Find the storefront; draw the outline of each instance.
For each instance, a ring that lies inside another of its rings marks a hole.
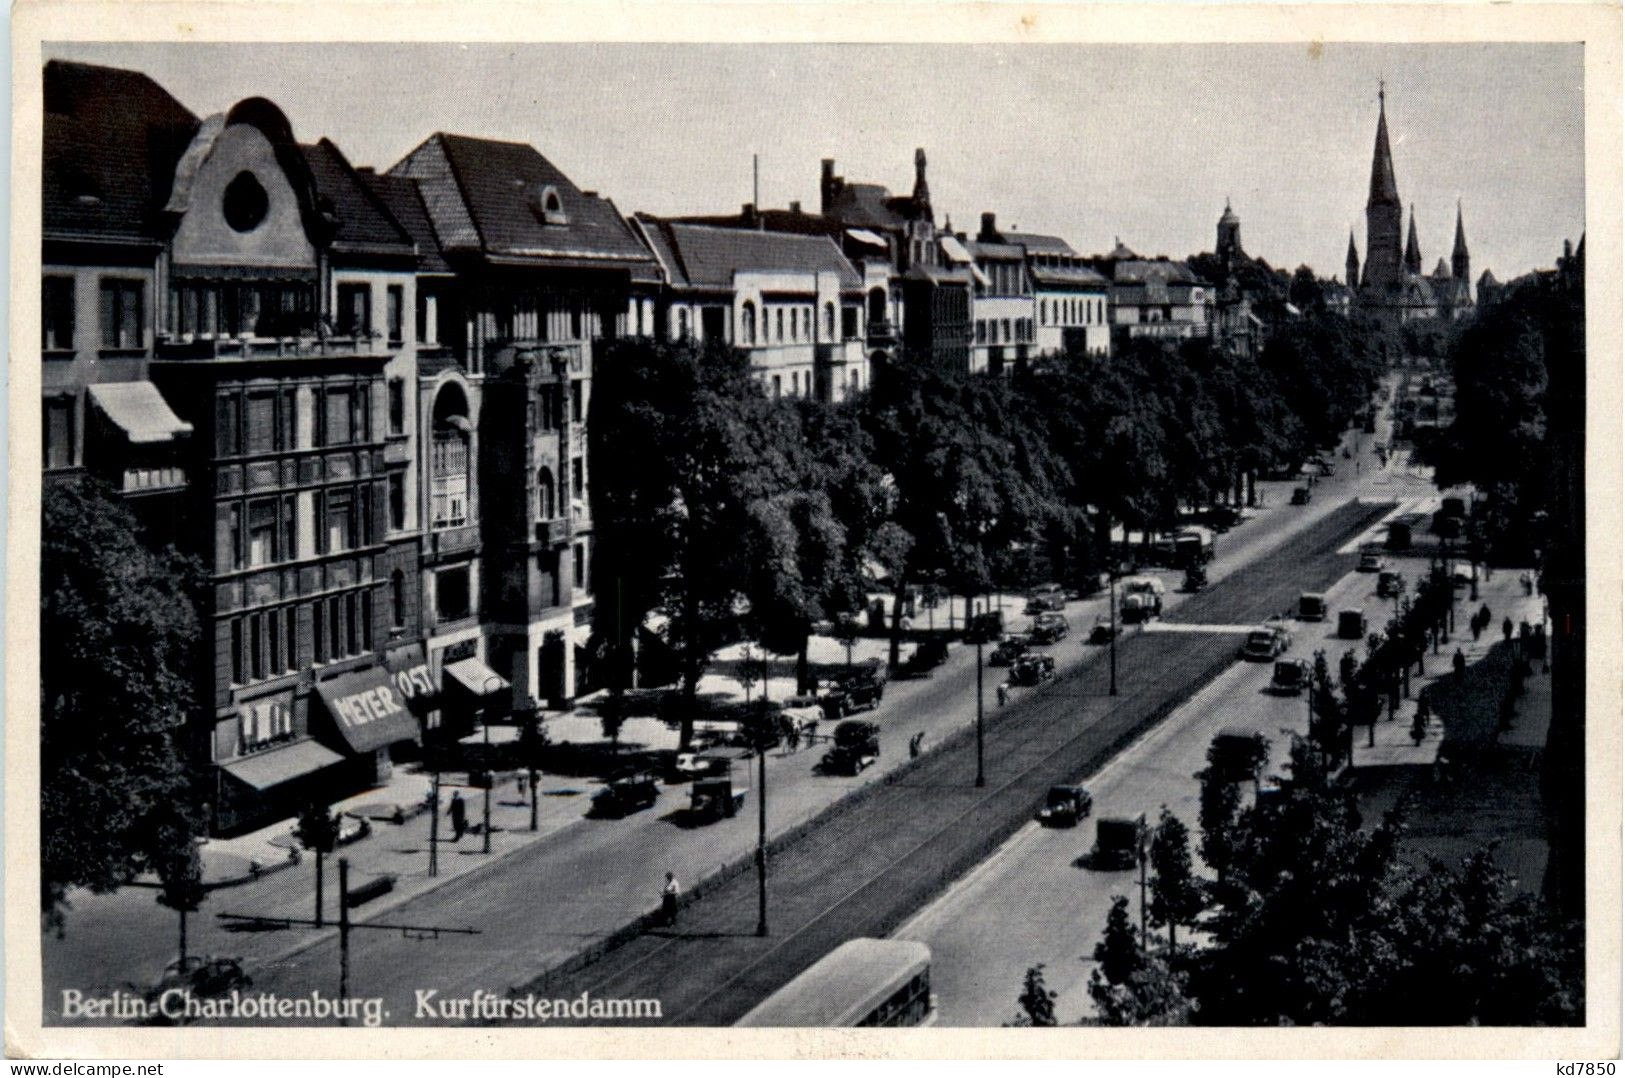
[[[399,742],[417,740],[419,732],[418,725],[388,670],[380,665],[349,672],[318,683],[316,689],[332,722],[331,728],[337,737],[337,746],[345,749],[359,780],[370,783],[385,783],[391,775],[390,747]]]
[[[309,737],[294,718],[295,694],[290,687],[241,702],[235,713],[216,722],[213,751],[219,764],[213,828],[217,833],[235,833],[296,812],[311,798],[323,797],[341,777],[343,755]]]
[[[441,694],[429,666],[423,644],[418,641],[389,649],[384,656],[384,664],[396,689],[405,701],[408,709],[418,726],[420,745],[432,741],[442,727]]]
[[[448,720],[464,733],[472,732],[480,723],[509,721],[512,709],[504,707],[511,684],[477,657],[468,657],[445,663],[442,673],[443,707]]]

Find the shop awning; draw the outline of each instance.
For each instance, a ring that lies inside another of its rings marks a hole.
[[[170,442],[180,435],[192,433],[193,426],[177,417],[152,382],[137,381],[93,384],[89,388],[90,396],[105,415],[122,429],[131,444],[150,444]]]
[[[318,683],[316,688],[344,741],[357,753],[369,752],[396,742],[416,739],[419,728],[387,671],[381,667],[370,667]]]
[[[437,706],[439,690],[431,675],[422,643],[413,643],[402,647],[398,647],[384,654],[384,663],[396,688],[408,703],[417,705],[420,712]]]
[[[457,684],[477,697],[483,697],[487,695],[504,691],[509,688],[509,682],[477,658],[467,658],[445,665],[444,674]]]
[[[227,773],[258,790],[262,791],[329,766],[343,759],[339,754],[311,740],[305,740],[275,749],[258,753],[227,762],[221,766]]]

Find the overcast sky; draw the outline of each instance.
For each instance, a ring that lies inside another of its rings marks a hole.
[[[436,130],[531,142],[581,186],[612,197],[624,213],[732,212],[751,198],[751,154],[760,153],[762,204],[818,206],[819,159],[832,156],[847,179],[911,190],[913,148],[926,148],[934,206],[960,230],[975,230],[981,211],[995,211],[1003,227],[1060,234],[1085,253],[1105,252],[1117,237],[1142,254],[1184,255],[1213,248],[1214,226],[1228,196],[1241,219],[1245,249],[1289,269],[1307,261],[1323,275],[1341,274],[1351,225],[1365,256],[1364,217],[1380,77],[1385,79],[1400,197],[1415,206],[1425,268],[1451,253],[1456,199],[1462,199],[1475,276],[1487,267],[1503,279],[1551,262],[1584,225],[1582,49],[1580,45],[1256,45],[1059,46],[639,45],[246,45],[121,43],[46,45],[45,55],[143,69],[200,117],[257,94],[282,106],[301,142],[328,136],[357,164],[387,168]]]

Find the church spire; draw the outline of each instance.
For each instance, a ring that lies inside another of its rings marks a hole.
[[[1359,286],[1359,257],[1354,235],[1352,228],[1349,235],[1349,243],[1346,258],[1346,282],[1350,290],[1357,290]]]
[[[930,219],[930,194],[926,178],[926,155],[923,148],[917,148],[915,155],[916,178],[913,193],[913,198],[925,219]]]
[[[1415,221],[1415,209],[1413,204],[1410,209],[1410,219],[1408,236],[1404,259],[1405,268],[1412,274],[1420,275],[1421,271],[1421,259]]]
[[[1461,203],[1458,198],[1458,211],[1454,244],[1451,262],[1452,266],[1453,276],[1460,280],[1465,281],[1469,279],[1470,269],[1470,257],[1465,236]]]
[[[1373,155],[1368,206],[1383,205],[1399,206],[1399,199],[1393,166],[1392,155],[1385,111],[1385,89],[1379,83],[1379,119]]]

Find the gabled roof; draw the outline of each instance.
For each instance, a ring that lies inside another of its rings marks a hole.
[[[1025,251],[1020,247],[1005,243],[992,243],[972,240],[966,242],[966,246],[975,258],[996,261],[1019,262],[1025,261]]]
[[[1076,255],[1076,251],[1071,247],[1069,243],[1060,237],[1042,234],[1018,232],[1000,232],[1004,242],[1025,247],[1030,254],[1043,254]]]
[[[129,70],[56,60],[45,64],[42,172],[42,223],[45,236],[117,240],[154,240],[160,237],[156,216],[166,201],[176,165],[200,124],[197,118],[147,75]]]
[[[379,174],[369,169],[358,170],[359,177],[383,203],[417,246],[420,272],[433,273],[448,273],[450,269],[440,251],[439,242],[423,204],[417,182],[407,177]]]
[[[624,267],[649,264],[650,256],[609,201],[582,191],[531,145],[437,132],[389,171],[417,179],[429,217],[445,251],[477,253],[498,261],[587,263]],[[544,214],[545,202],[557,198],[557,214]]]
[[[1198,285],[1203,284],[1185,263],[1168,260],[1127,259],[1118,261],[1113,268],[1113,281],[1119,284],[1130,284],[1152,282],[1167,284]]]
[[[864,183],[847,183],[834,195],[825,215],[847,226],[886,228],[900,228],[913,218],[914,200],[907,196],[894,196],[884,185]]]
[[[340,252],[411,256],[413,252],[413,239],[380,199],[364,182],[335,144],[324,138],[314,145],[304,145],[300,147],[309,166],[319,199],[325,200],[336,225],[332,241],[333,250]]]
[[[1030,269],[1035,284],[1041,288],[1100,289],[1106,288],[1110,283],[1105,277],[1091,268],[1080,266],[1055,267],[1035,264]]]
[[[663,221],[646,215],[636,218],[657,259],[667,268],[672,284],[706,288],[732,288],[739,273],[835,274],[842,289],[859,289],[862,279],[831,238]]]
[[[1385,100],[1379,106],[1379,120],[1374,148],[1368,205],[1400,205],[1395,177],[1385,111]]]

